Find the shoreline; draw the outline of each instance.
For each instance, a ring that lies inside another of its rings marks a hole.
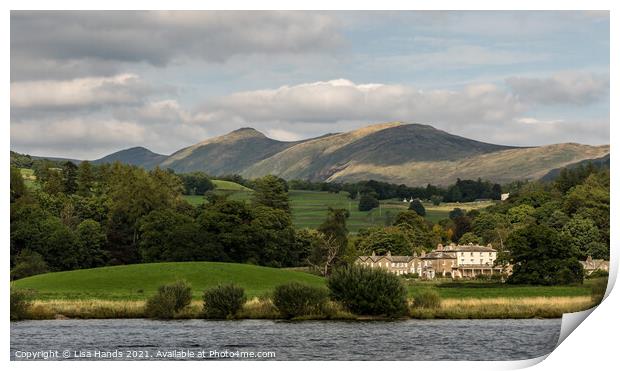
[[[329,304],[334,308],[329,315],[297,317],[289,320],[296,321],[323,320],[350,321],[398,320],[405,319],[519,319],[542,318],[561,318],[564,313],[577,312],[591,308],[598,304],[589,296],[575,296],[571,297],[531,297],[517,298],[443,299],[440,308],[417,308],[410,306],[408,315],[398,318],[389,318],[382,316],[355,315],[333,303]],[[25,320],[102,319],[144,319],[148,318],[144,313],[145,300],[120,301],[95,299],[69,300],[55,299],[57,300],[33,300],[32,305],[28,308]],[[251,298],[236,317],[228,320],[256,319],[285,320],[268,299]],[[191,304],[176,315],[172,320],[195,319],[204,319],[202,312],[202,301],[194,300]]]

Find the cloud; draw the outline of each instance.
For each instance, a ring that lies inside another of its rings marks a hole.
[[[153,92],[153,89],[136,75],[132,74],[124,74],[110,77],[91,77],[68,80],[44,80],[17,82],[11,83],[11,108],[72,108],[88,106],[97,106],[117,104],[128,104],[135,103],[141,100],[143,96]]]
[[[223,62],[235,56],[265,53],[269,54],[331,52],[341,46],[343,41],[334,18],[315,12],[235,11],[12,11],[11,16],[11,78],[15,80],[30,79],[34,76],[57,76],[53,66],[76,65],[78,77],[84,72],[118,71],[118,63],[145,63],[156,66],[164,66],[174,61],[190,58],[213,62]],[[63,75],[71,71],[63,68],[59,73]],[[39,66],[32,61],[43,61]]]
[[[471,85],[460,91],[442,90],[421,90],[408,86],[393,84],[358,84],[345,79],[338,79],[290,86],[286,85],[275,89],[248,91],[232,94],[221,99],[216,104],[208,104],[203,108],[208,111],[216,111],[221,116],[235,117],[248,122],[261,122],[330,123],[341,121],[361,120],[367,122],[376,122],[398,120],[416,122],[442,123],[455,122],[481,122],[511,119],[522,110],[521,104],[508,93],[494,85],[486,84]]]
[[[604,99],[609,93],[609,76],[590,73],[573,72],[557,74],[548,78],[538,78],[512,77],[505,80],[507,84],[520,100],[526,103],[546,105],[564,104],[581,105],[589,104]]]

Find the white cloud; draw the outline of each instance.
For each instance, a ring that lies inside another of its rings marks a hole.
[[[140,101],[143,95],[153,90],[135,74],[122,74],[117,76],[107,77],[90,77],[67,80],[44,80],[15,82],[11,83],[11,108],[47,108],[97,106],[115,104],[128,104]]]
[[[597,74],[580,72],[566,72],[553,75],[548,78],[537,78],[513,77],[506,79],[506,82],[519,98],[521,101],[533,104],[562,104],[583,105],[595,102],[601,100],[609,94],[609,76]]]
[[[217,103],[204,105],[207,111],[217,111],[220,116],[236,117],[248,122],[330,123],[355,120],[373,122],[397,120],[415,122],[441,123],[454,122],[482,122],[512,119],[518,113],[522,111],[522,105],[509,94],[494,85],[482,84],[469,86],[461,91],[441,90],[419,90],[409,86],[382,84],[359,84],[343,79],[339,79],[261,90],[239,92],[220,99]]]

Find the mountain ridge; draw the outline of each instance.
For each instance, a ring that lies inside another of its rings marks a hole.
[[[97,163],[118,161],[148,168],[158,166],[180,172],[203,171],[213,175],[238,174],[251,179],[272,173],[285,179],[304,179],[316,181],[348,182],[371,179],[417,186],[429,184],[442,185],[452,184],[457,178],[481,178],[501,183],[515,180],[540,179],[550,171],[576,163],[609,155],[609,145],[595,146],[572,143],[564,143],[541,146],[520,147],[494,144],[475,140],[452,134],[425,124],[396,122],[386,122],[340,133],[330,133],[319,137],[287,142],[273,139],[251,127],[243,127],[226,134],[210,138],[179,150],[168,156],[155,153],[143,147],[135,147],[113,153],[93,162]]]

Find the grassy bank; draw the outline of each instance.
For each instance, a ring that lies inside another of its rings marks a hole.
[[[562,314],[584,310],[595,305],[591,297],[587,296],[552,298],[545,297],[476,299],[447,299],[442,301],[440,308],[430,309],[410,307],[409,318],[422,319],[493,319],[522,318],[560,318]],[[101,300],[36,300],[28,310],[27,319],[107,319],[130,318],[145,318],[145,300],[127,300],[123,301]],[[280,315],[269,299],[265,298],[253,298],[246,303],[236,319],[281,319]],[[365,320],[370,319],[380,319],[380,317],[356,316],[341,308],[335,303],[330,303],[332,308],[330,317],[311,317],[299,319]],[[202,311],[202,301],[194,300],[190,306],[175,316],[176,319],[192,319],[203,318]]]
[[[161,285],[181,279],[188,281],[192,287],[195,300],[199,299],[205,289],[224,283],[234,283],[244,288],[249,297],[258,297],[268,294],[279,284],[295,281],[314,286],[324,286],[324,279],[315,275],[296,271],[243,264],[210,262],[184,262],[180,263],[158,263],[103,267],[99,268],[50,273],[29,277],[11,283],[16,289],[30,289],[36,291],[36,298],[44,300],[70,299],[97,300],[144,300],[154,294]]]

